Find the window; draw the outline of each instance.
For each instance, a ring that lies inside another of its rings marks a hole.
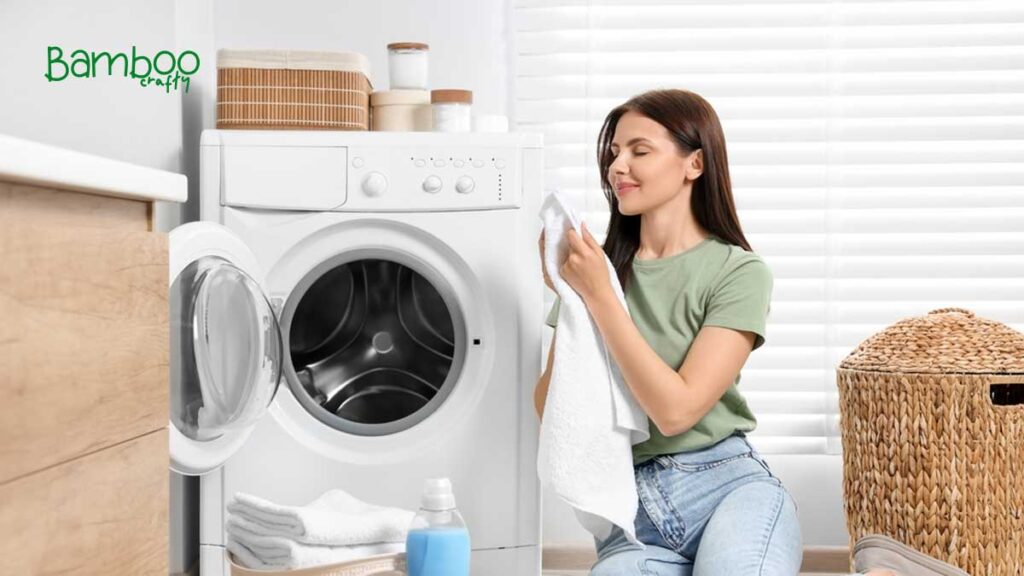
[[[608,216],[595,165],[595,143],[602,119],[611,108],[643,90],[666,87],[691,89],[708,99],[718,111],[725,131],[739,216],[751,245],[771,265],[776,279],[767,345],[750,356],[741,387],[761,422],[752,439],[762,451],[780,453],[836,453],[840,450],[834,368],[859,342],[897,320],[947,306],[961,306],[1024,331],[1024,3],[1011,0],[937,1],[798,0],[789,2],[727,0],[625,2],[516,0],[512,43],[516,52],[515,121],[518,130],[545,133],[546,186],[561,189],[587,210],[587,221],[596,232],[604,229]]]

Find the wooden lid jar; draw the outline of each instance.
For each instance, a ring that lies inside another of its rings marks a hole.
[[[473,98],[473,91],[458,89],[439,89],[431,91],[431,100],[433,112],[433,130],[437,132],[470,132],[472,127],[471,122],[471,113]]]
[[[410,42],[388,43],[388,66],[390,90],[428,90],[428,59],[429,47],[426,43]]]

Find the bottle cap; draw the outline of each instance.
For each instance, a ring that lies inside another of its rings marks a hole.
[[[430,478],[425,481],[421,503],[423,509],[434,511],[450,510],[455,508],[455,500],[452,490],[451,481],[447,478]]]

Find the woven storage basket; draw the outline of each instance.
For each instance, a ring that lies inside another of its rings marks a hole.
[[[405,552],[368,557],[357,560],[352,560],[334,564],[287,570],[263,570],[246,568],[238,564],[233,556],[229,555],[231,576],[381,576],[405,576],[407,568]]]
[[[357,53],[261,50],[254,51],[219,50],[218,54],[217,129],[298,129],[369,130],[369,96],[371,89],[368,60],[362,55]]]
[[[1024,574],[1024,406],[1019,403],[1024,391],[1024,335],[1000,323],[977,317],[967,309],[947,308],[932,311],[924,317],[905,319],[866,340],[840,364],[837,374],[840,401],[844,467],[845,508],[851,544],[866,534],[885,534],[930,556],[962,568],[974,576]]]

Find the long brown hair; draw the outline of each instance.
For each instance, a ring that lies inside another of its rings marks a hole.
[[[610,209],[610,219],[604,249],[615,269],[620,282],[625,289],[631,277],[632,263],[639,246],[641,219],[639,215],[626,216],[619,212],[617,197],[608,178],[608,170],[614,159],[611,146],[618,122],[625,113],[631,111],[638,113],[664,126],[683,154],[687,155],[698,149],[703,150],[704,170],[694,182],[691,197],[691,208],[698,223],[712,235],[726,242],[753,251],[744,235],[735,210],[723,131],[717,114],[707,101],[693,92],[675,89],[649,91],[638,95],[612,110],[606,117],[598,138],[597,155],[601,184]]]

